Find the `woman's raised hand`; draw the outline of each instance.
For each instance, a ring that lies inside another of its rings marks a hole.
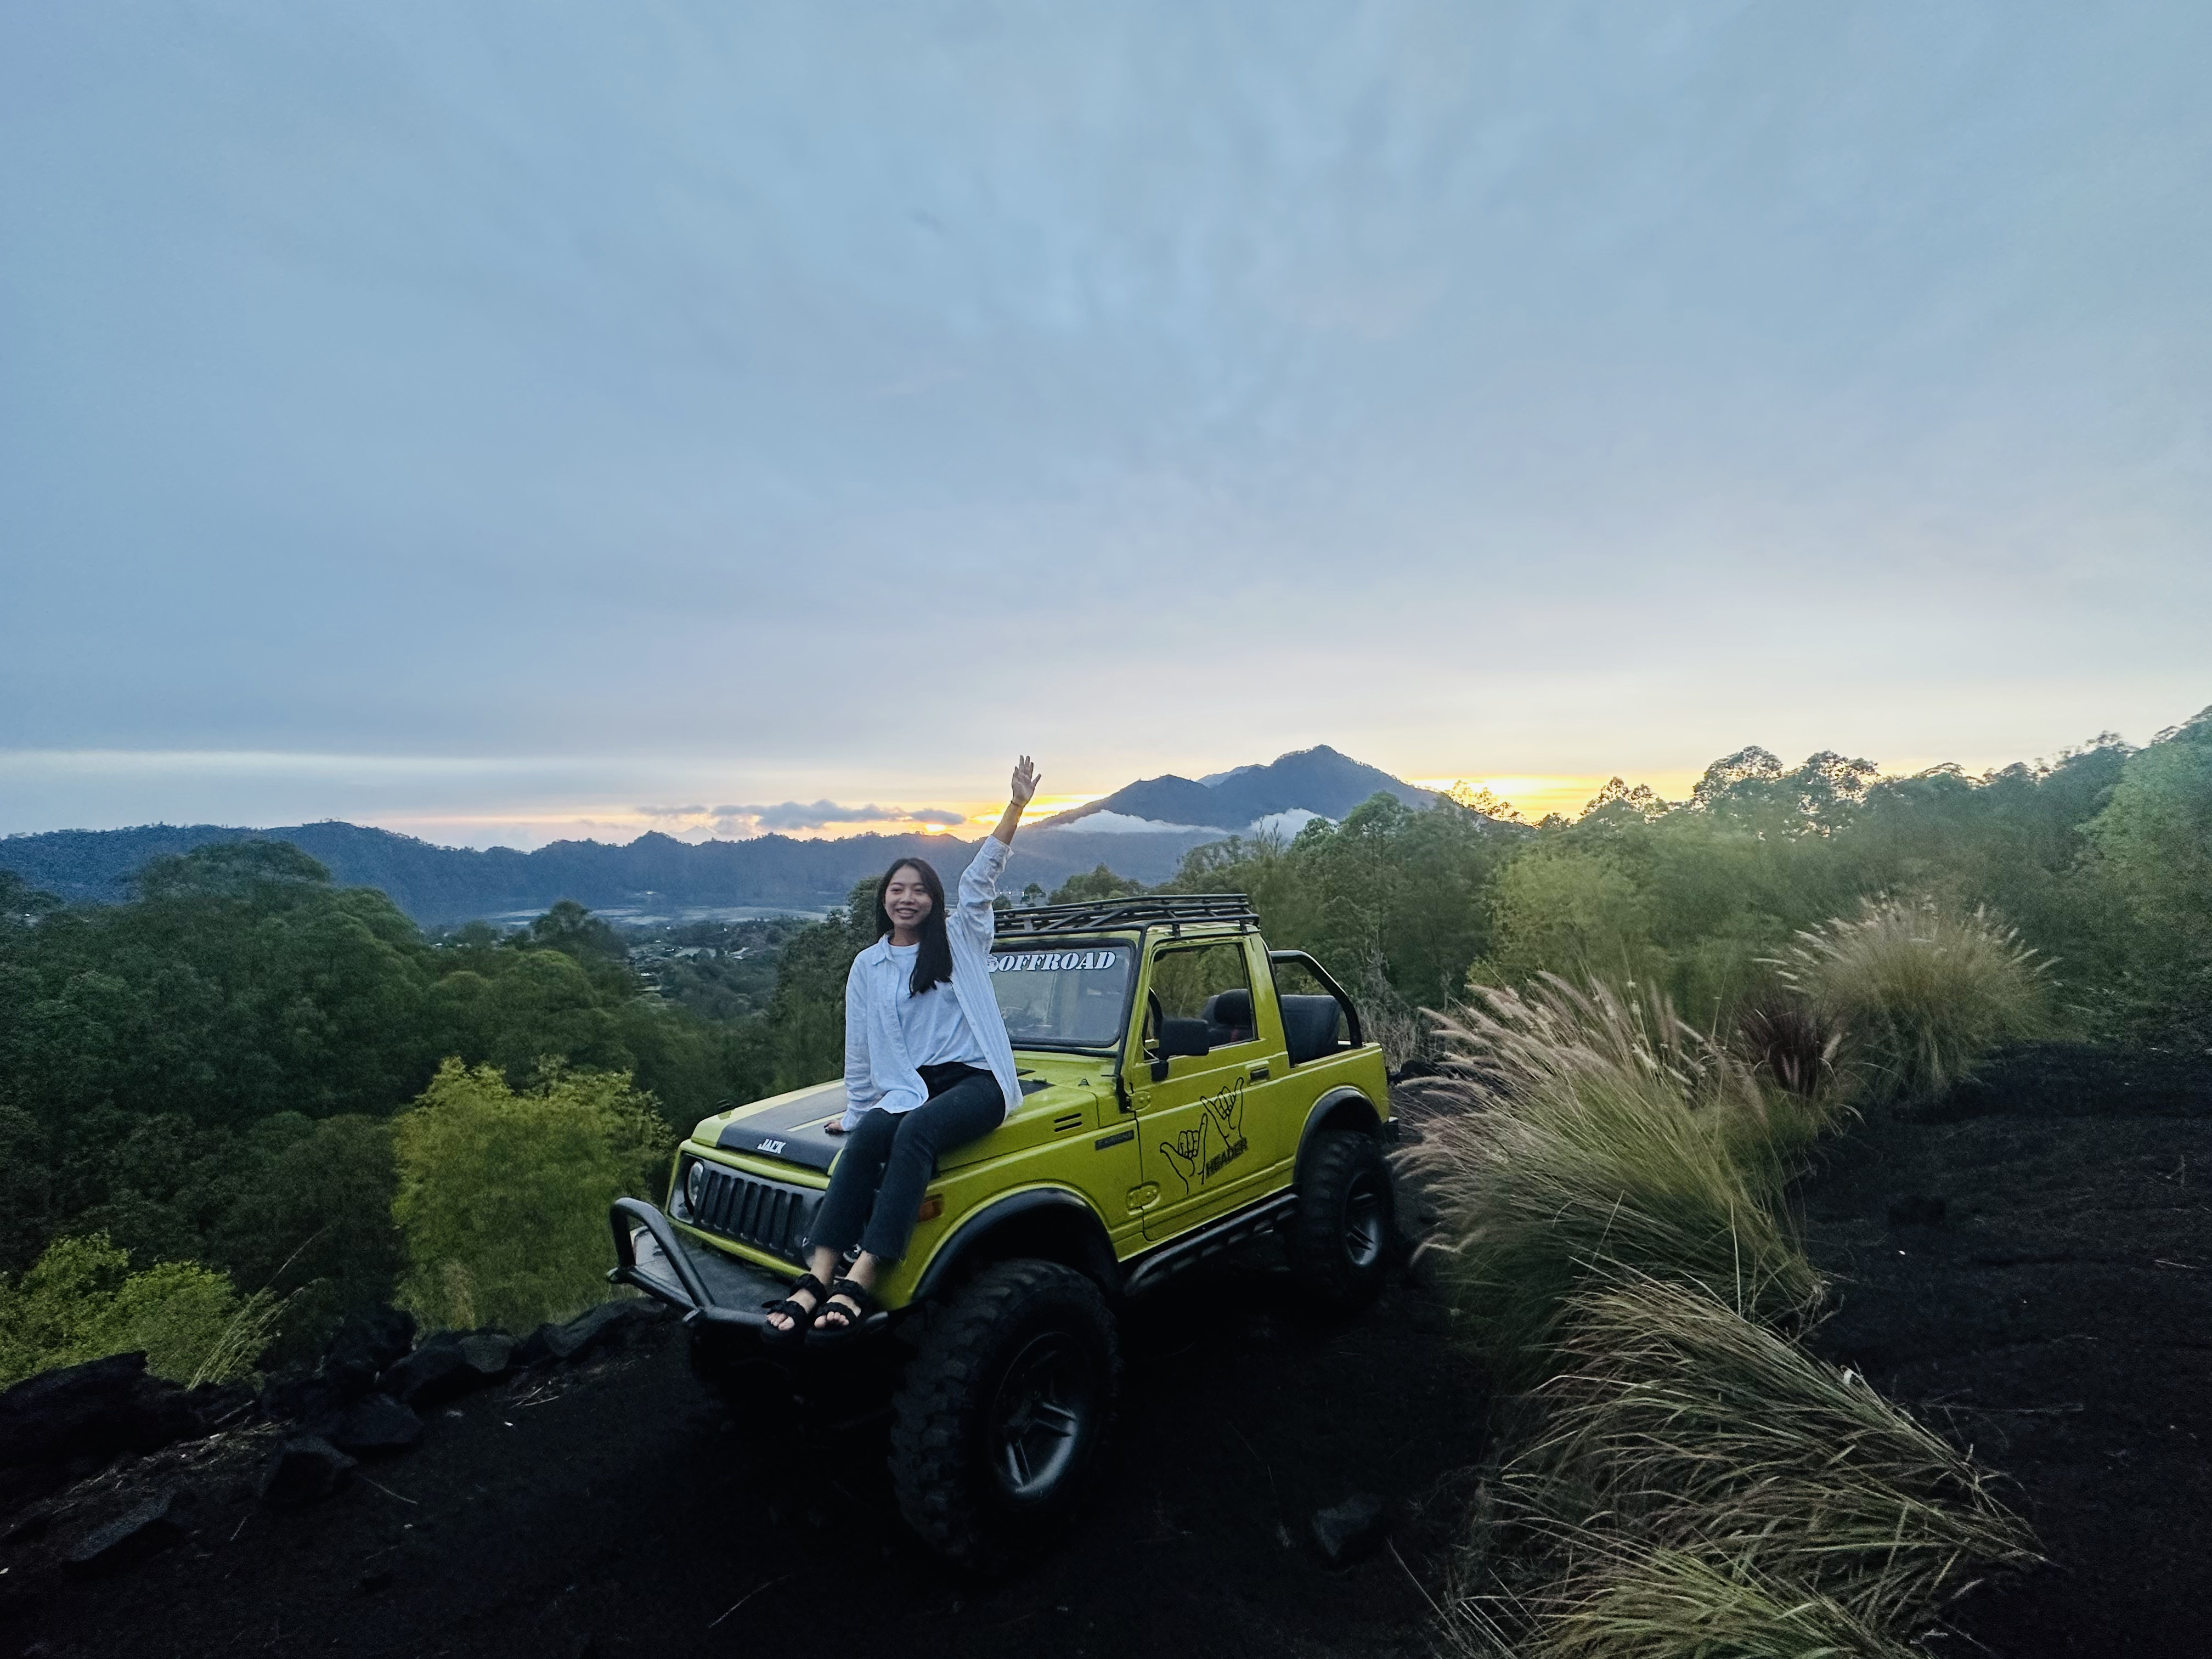
[[[1024,755],[1019,757],[1012,773],[1010,791],[1010,802],[992,836],[1010,847],[1024,810],[1035,794],[1038,778],[1030,757]]]

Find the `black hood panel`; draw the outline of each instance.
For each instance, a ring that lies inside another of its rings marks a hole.
[[[823,1124],[841,1118],[847,1104],[843,1085],[836,1084],[796,1097],[775,1107],[743,1115],[725,1125],[715,1142],[720,1149],[766,1157],[826,1173],[842,1144],[842,1138],[823,1133]]]
[[[842,1081],[798,1095],[776,1105],[744,1113],[724,1126],[714,1142],[718,1149],[755,1155],[827,1173],[843,1143],[842,1136],[827,1133],[822,1126],[841,1119],[848,1101]],[[1027,1073],[1019,1075],[1019,1087],[1025,1097],[1048,1086],[1046,1081]]]

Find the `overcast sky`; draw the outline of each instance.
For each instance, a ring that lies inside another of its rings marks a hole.
[[[0,7],[0,830],[351,817],[460,842],[636,833],[653,807],[727,807],[722,828],[981,811],[1024,749],[1057,793],[1099,793],[1142,775],[1210,772],[1322,741],[1407,777],[1683,779],[1731,749],[1841,750],[1899,768],[2045,755],[2111,726],[2139,741],[2212,701],[2212,9],[2172,3],[243,3]]]

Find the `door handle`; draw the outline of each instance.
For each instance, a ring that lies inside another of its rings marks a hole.
[[[1251,1064],[1249,1069],[1249,1075],[1251,1081],[1267,1080],[1271,1076],[1271,1069],[1268,1064],[1262,1062]]]

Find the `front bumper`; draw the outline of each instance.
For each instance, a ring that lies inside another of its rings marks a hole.
[[[763,1304],[781,1299],[787,1286],[770,1273],[712,1249],[692,1251],[659,1208],[638,1199],[623,1198],[615,1200],[608,1214],[618,1263],[609,1275],[611,1281],[631,1285],[677,1309],[689,1322],[703,1321],[722,1325],[764,1328],[766,1322]]]
[[[620,1198],[610,1207],[609,1218],[618,1263],[608,1274],[611,1282],[629,1285],[678,1310],[687,1323],[705,1322],[757,1335],[767,1328],[765,1304],[783,1299],[790,1282],[712,1248],[692,1249],[659,1208],[639,1199]],[[862,1334],[884,1325],[887,1316],[878,1310],[862,1322]]]

